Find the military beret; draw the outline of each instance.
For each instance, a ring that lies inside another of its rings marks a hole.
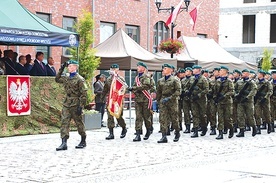
[[[187,67],[186,70],[187,72],[187,70],[192,71],[192,68],[191,67]]]
[[[229,68],[226,66],[221,66],[220,69],[224,69],[228,71],[229,71]]]
[[[230,72],[228,73],[232,75],[233,73],[234,72]]]
[[[146,64],[142,62],[138,62],[137,65],[138,66],[142,66],[147,69],[147,65]]]
[[[74,60],[71,60],[67,61],[68,66],[69,65],[72,64],[79,65],[79,62]]]
[[[194,65],[193,64],[192,69],[201,69],[202,67],[198,65]]]
[[[244,70],[241,71],[243,72],[249,72],[249,70],[248,69],[244,69]]]
[[[276,71],[271,71],[271,74],[276,74]]]
[[[182,69],[179,70],[178,73],[185,73],[186,70],[182,68]]]
[[[237,69],[235,69],[234,68],[233,73],[237,72],[235,73],[242,74],[242,72]]]
[[[220,69],[221,68],[217,67],[213,69],[213,71],[217,70],[218,72]]]
[[[266,72],[266,75],[270,75],[272,74],[267,71]]]
[[[252,74],[256,74],[255,71],[252,70],[248,71]]]
[[[257,71],[259,72],[258,73],[264,74],[265,76],[266,73],[267,72],[261,69]]]
[[[206,69],[205,68],[204,73],[209,73],[209,71],[210,70]]]
[[[166,67],[169,68],[174,69],[174,66],[170,64],[166,63],[162,65],[162,68]]]
[[[112,64],[110,68],[119,68],[119,65],[117,64]]]

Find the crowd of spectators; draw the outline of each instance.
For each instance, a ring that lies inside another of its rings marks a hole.
[[[43,63],[44,57],[44,53],[42,52],[37,52],[34,60],[32,59],[30,54],[24,55],[20,55],[18,58],[18,53],[13,51],[14,50],[5,50],[3,51],[3,55],[2,57],[2,52],[0,49],[0,75],[21,75],[42,76],[54,76],[56,75],[56,71],[54,67],[54,63],[55,63],[54,59],[50,56],[47,60],[47,64]]]

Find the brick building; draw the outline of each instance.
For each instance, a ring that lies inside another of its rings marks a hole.
[[[165,28],[164,23],[170,15],[169,11],[158,13],[154,0],[81,0],[77,1],[71,0],[50,0],[46,1],[38,0],[17,0],[26,8],[46,21],[69,30],[73,30],[72,26],[83,9],[91,11],[95,21],[95,27],[94,31],[95,39],[94,47],[106,39],[118,29],[121,28],[130,36],[144,48],[151,52],[156,52],[157,50],[158,43],[164,39],[170,37],[170,29]],[[208,1],[203,1],[198,12],[198,17],[195,30],[193,31],[188,12],[184,11],[179,14],[176,23],[177,25],[174,29],[174,38],[181,35],[194,36],[201,36],[218,40],[219,10],[219,0],[210,0]],[[14,46],[16,47],[9,47],[20,54],[18,55],[30,53],[34,58],[36,51],[42,51],[51,56],[56,60],[56,68],[59,68],[59,64],[62,55],[68,56],[68,51],[66,48],[54,47],[49,48],[40,46],[34,47]],[[169,8],[178,4],[180,0],[164,0],[160,8]],[[189,11],[198,5],[203,0],[191,0]],[[2,46],[2,50],[7,48]]]

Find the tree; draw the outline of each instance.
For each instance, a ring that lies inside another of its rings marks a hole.
[[[263,57],[261,66],[262,70],[267,71],[269,71],[271,69],[272,65],[271,59],[273,52],[272,48],[271,50],[265,48],[263,53]]]
[[[78,33],[80,38],[79,43],[79,50],[75,49],[70,49],[72,56],[73,54],[73,59],[77,60],[78,57],[79,63],[79,72],[85,79],[89,86],[88,93],[88,103],[90,103],[92,99],[92,89],[91,85],[94,72],[98,67],[100,63],[100,58],[96,58],[95,55],[95,49],[91,48],[94,41],[93,28],[94,30],[94,21],[91,13],[85,10],[83,10],[82,14],[78,17],[78,21],[75,25],[76,32]]]

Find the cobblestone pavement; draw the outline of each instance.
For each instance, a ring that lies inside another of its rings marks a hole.
[[[276,183],[276,174],[275,170],[276,160],[276,133],[267,134],[266,131],[262,131],[262,135],[252,137],[250,132],[246,132],[246,138],[237,138],[228,139],[226,134],[223,140],[216,140],[214,136],[207,135],[203,137],[192,139],[189,134],[181,134],[180,142],[173,142],[173,135],[168,137],[169,142],[166,144],[158,144],[157,142],[161,137],[159,131],[159,125],[156,121],[154,125],[155,130],[147,141],[133,142],[134,134],[134,121],[131,126],[127,122],[128,128],[127,136],[123,139],[119,139],[121,128],[115,128],[115,139],[108,141],[104,139],[108,134],[108,129],[104,128],[97,130],[87,131],[87,147],[84,149],[76,149],[73,147],[79,143],[80,138],[77,132],[71,132],[67,151],[55,151],[55,148],[59,146],[61,142],[59,134],[53,134],[22,136],[4,138],[0,138],[1,155],[0,158],[0,183],[7,182],[15,183],[28,182],[64,182],[69,183],[78,182],[107,183],[114,182],[119,183],[136,182],[138,183],[179,181],[210,182],[221,183],[226,182],[237,183],[241,182],[260,183],[260,182],[269,183]]]

